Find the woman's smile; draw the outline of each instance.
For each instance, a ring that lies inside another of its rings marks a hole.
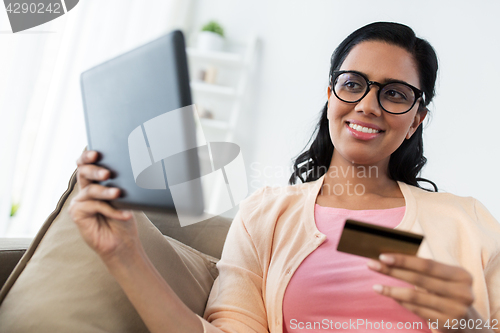
[[[352,135],[356,138],[362,140],[371,140],[380,136],[385,132],[378,126],[354,120],[349,120],[351,121],[346,121],[346,128],[349,132]]]

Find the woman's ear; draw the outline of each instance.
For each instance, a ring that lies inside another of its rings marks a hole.
[[[329,121],[329,111],[328,113],[329,106],[329,102],[332,91],[331,92],[331,87],[329,86],[328,85],[327,92],[328,97],[327,102],[327,118]]]
[[[425,118],[427,114],[428,110],[426,107],[422,107],[424,108],[419,109],[415,115],[413,122],[410,127],[405,138],[409,140],[418,127],[423,121]]]
[[[329,106],[329,102],[332,91],[330,86],[328,86],[327,91],[327,97],[328,95],[327,103],[327,107]]]

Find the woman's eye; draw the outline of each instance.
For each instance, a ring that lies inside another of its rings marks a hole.
[[[390,98],[392,100],[397,100],[406,101],[407,99],[406,95],[403,93],[396,90],[387,90],[385,93],[386,97]]]
[[[351,90],[353,90],[361,88],[361,85],[358,83],[351,81],[346,81],[344,84],[345,87]]]

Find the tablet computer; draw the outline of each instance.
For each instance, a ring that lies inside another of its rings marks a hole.
[[[204,207],[201,183],[196,181],[201,176],[197,151],[196,130],[192,103],[184,38],[182,32],[177,30],[88,70],[81,74],[81,86],[88,143],[88,149],[98,151],[102,157],[97,164],[107,168],[112,172],[112,177],[100,184],[120,188],[123,196],[111,202],[114,207],[147,210],[171,210],[195,215],[203,213]]]

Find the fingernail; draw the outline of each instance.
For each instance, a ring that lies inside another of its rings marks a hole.
[[[99,176],[102,178],[106,177],[107,173],[107,171],[105,170],[100,170],[99,172]]]
[[[118,191],[119,190],[115,188],[111,188],[106,190],[106,194],[111,195],[116,195]]]
[[[124,216],[126,218],[130,218],[131,216],[130,212],[126,211],[122,211],[122,216]]]
[[[377,270],[381,270],[381,264],[377,261],[373,260],[369,260],[367,263],[367,265],[369,268],[379,271]]]
[[[373,290],[377,292],[378,293],[382,293],[383,287],[383,286],[379,284],[376,284],[372,286]]]
[[[379,256],[379,260],[387,264],[394,264],[395,260],[395,258],[394,257],[389,255],[382,254]]]

